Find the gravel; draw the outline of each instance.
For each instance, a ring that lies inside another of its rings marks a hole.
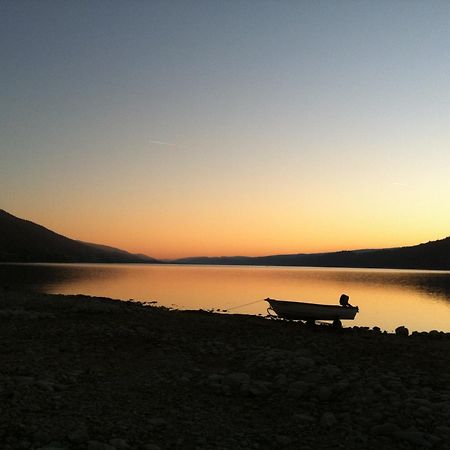
[[[195,449],[199,450],[344,448],[349,449],[414,449],[421,448],[450,449],[450,336],[443,332],[411,333],[400,326],[392,335],[378,329],[315,327],[252,316],[220,314],[197,311],[175,311],[131,301],[127,302],[101,298],[10,292],[7,299],[0,299],[0,449],[135,450]]]

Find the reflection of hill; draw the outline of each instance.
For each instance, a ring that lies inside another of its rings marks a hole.
[[[425,292],[437,295],[441,295],[446,297],[446,300],[450,301],[450,274],[447,277],[427,279],[418,280],[417,285],[419,289]]]
[[[91,272],[92,266],[86,266],[86,270],[80,270],[79,266],[50,264],[51,265],[37,264],[2,264],[0,267],[0,286],[8,286],[15,289],[27,289],[42,290],[46,291],[47,287],[57,283],[69,283],[78,281],[82,281],[92,276]]]
[[[73,240],[53,232],[37,224],[16,217],[0,209],[0,261],[9,262],[82,262],[86,263],[93,262],[120,263],[144,263],[159,262],[154,259],[143,255],[137,255],[115,248]]]
[[[356,251],[343,251],[330,253],[277,255],[258,257],[196,257],[180,259],[172,262],[191,264],[229,264],[289,266],[334,267],[377,268],[417,269],[434,270],[450,270],[450,236],[444,239],[414,246],[388,249]]]
[[[387,286],[392,286],[402,288],[411,289],[436,296],[447,298],[450,302],[450,273],[442,272],[419,272],[398,270],[336,270],[330,269],[325,278],[347,285],[376,286],[383,288]]]

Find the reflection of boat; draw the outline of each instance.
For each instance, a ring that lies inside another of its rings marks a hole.
[[[276,300],[269,298],[264,299],[271,305],[268,309],[269,315],[271,310],[276,313],[278,317],[291,320],[305,320],[309,321],[320,320],[353,320],[356,314],[360,309],[356,306],[349,306],[347,307],[331,305],[326,305],[292,301]]]

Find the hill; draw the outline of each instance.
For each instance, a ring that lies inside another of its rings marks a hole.
[[[292,266],[333,267],[374,268],[417,269],[438,270],[450,270],[450,236],[444,239],[407,247],[385,249],[346,251],[328,253],[272,255],[259,257],[247,257],[243,256],[229,257],[193,257],[180,259],[171,262],[181,264],[214,264],[237,265],[259,265]]]
[[[156,259],[143,255],[132,254],[116,248],[74,240],[54,232],[42,226],[26,220],[20,219],[0,209],[0,262],[48,262],[93,263],[97,262],[110,263],[157,263]]]

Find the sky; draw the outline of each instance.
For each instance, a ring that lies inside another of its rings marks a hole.
[[[0,8],[0,208],[72,238],[109,245],[162,258],[202,255],[255,255],[312,252],[411,245],[449,236],[450,228],[450,2],[446,1],[193,1],[2,1]]]

